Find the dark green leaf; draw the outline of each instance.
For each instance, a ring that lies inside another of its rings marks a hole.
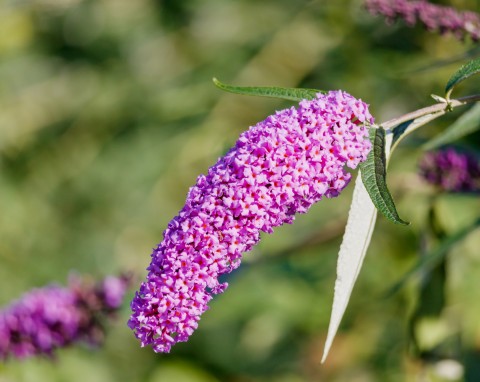
[[[362,180],[368,193],[373,203],[380,212],[391,221],[397,224],[408,225],[409,223],[402,220],[399,216],[392,198],[386,183],[386,167],[385,144],[385,131],[382,127],[370,129],[370,138],[372,142],[372,149],[369,154],[366,161],[360,165]]]
[[[419,294],[416,308],[412,316],[410,324],[414,327],[418,324],[426,317],[435,317],[440,315],[445,305],[445,288],[447,280],[447,264],[445,255],[438,263],[430,269],[422,269],[422,273],[419,288]],[[421,239],[420,254],[421,257],[428,256],[429,253],[427,249],[433,241],[437,246],[439,240],[443,240],[448,236],[445,231],[438,216],[435,203],[431,203],[428,213],[427,225],[422,233]],[[417,339],[415,334],[413,339],[417,344]]]
[[[228,92],[244,95],[270,97],[284,99],[298,102],[305,99],[315,99],[317,93],[325,93],[325,91],[314,89],[291,88],[273,87],[245,87],[228,85],[221,82],[217,79],[213,77],[213,81],[216,86],[221,89]]]
[[[402,123],[392,128],[392,135],[393,133],[391,151],[392,152],[402,139],[403,139],[408,135],[416,130],[420,127],[426,124],[444,114],[443,110],[425,115]]]
[[[445,257],[439,261],[438,264],[422,274],[422,279],[420,287],[420,293],[417,307],[414,313],[414,318],[429,317],[439,316],[445,305],[445,287],[447,279],[446,274],[446,261]]]
[[[472,108],[463,114],[451,125],[444,131],[436,137],[425,144],[423,148],[427,150],[430,150],[462,138],[464,136],[474,132],[480,129],[480,104],[475,104]]]
[[[475,221],[475,222],[443,240],[435,249],[428,254],[420,258],[415,266],[411,269],[396,283],[390,288],[385,295],[389,297],[402,288],[408,279],[417,273],[421,270],[430,270],[440,263],[445,256],[452,247],[463,239],[471,232],[480,226],[480,218]]]
[[[471,61],[464,65],[456,72],[453,75],[449,80],[446,86],[445,93],[449,94],[456,85],[464,80],[477,73],[480,72],[480,59],[478,58]]]
[[[392,129],[393,136],[392,141],[392,146],[396,144],[404,135],[407,135],[407,131],[409,131],[409,127],[415,122],[414,120],[410,120],[400,124]]]
[[[422,272],[422,277],[419,288],[419,293],[415,309],[409,320],[408,324],[412,349],[416,358],[427,352],[431,351],[438,343],[427,342],[422,334],[422,326],[434,318],[439,318],[445,306],[446,298],[445,292],[447,279],[447,274],[446,270],[447,266],[445,257],[437,265],[430,270]]]

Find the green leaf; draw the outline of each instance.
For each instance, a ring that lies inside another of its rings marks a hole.
[[[448,97],[451,92],[456,85],[464,80],[477,73],[480,72],[480,57],[471,61],[464,65],[456,72],[452,76],[447,83],[445,91]]]
[[[447,281],[446,270],[446,258],[444,257],[433,267],[427,271],[423,272],[421,284],[419,288],[420,293],[417,307],[413,315],[416,320],[422,317],[432,317],[439,316],[445,305],[445,286]]]
[[[372,148],[365,162],[360,165],[362,180],[369,195],[373,203],[376,207],[383,215],[396,224],[406,225],[410,224],[400,218],[397,211],[391,195],[387,187],[386,180],[386,174],[385,135],[385,131],[382,127],[370,129],[370,139],[372,142]]]
[[[398,142],[406,136],[411,129],[410,127],[415,124],[415,120],[410,120],[400,124],[392,129],[393,136],[392,141],[392,146],[398,144]]]
[[[480,226],[480,217],[470,225],[449,236],[445,239],[432,251],[428,254],[420,258],[416,264],[397,282],[385,292],[385,297],[390,297],[401,289],[408,280],[408,279],[422,270],[430,270],[440,263],[453,246],[462,240],[471,232]]]
[[[225,91],[242,95],[259,96],[276,98],[289,100],[298,102],[305,99],[315,99],[317,93],[326,93],[325,91],[314,89],[291,88],[273,87],[245,87],[228,85],[221,82],[217,79],[213,78],[214,85]]]
[[[463,137],[480,129],[480,104],[476,103],[473,107],[463,114],[451,125],[447,129],[424,145],[422,149],[430,150],[454,141]]]

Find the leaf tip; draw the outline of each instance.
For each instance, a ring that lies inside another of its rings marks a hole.
[[[338,330],[338,326],[339,325],[335,326],[335,330],[332,332],[331,332],[329,327],[329,332],[325,343],[323,352],[321,360],[321,364],[324,364],[329,354],[331,347],[333,343],[333,340],[336,334],[337,328]]]
[[[323,356],[322,354],[321,364],[324,364],[328,355],[328,352],[324,351]]]
[[[411,224],[411,222],[403,221],[405,220],[400,219],[398,223],[398,224],[406,226],[410,226]]]

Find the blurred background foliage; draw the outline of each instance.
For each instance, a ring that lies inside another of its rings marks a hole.
[[[189,186],[233,144],[240,132],[288,103],[277,100],[250,98],[220,92],[212,86],[211,77],[239,85],[264,85],[346,90],[369,103],[378,123],[431,103],[430,93],[442,94],[447,78],[468,58],[479,53],[478,46],[424,31],[421,27],[409,28],[400,22],[390,25],[364,11],[361,1],[215,0],[2,0],[0,10],[0,301],[3,305],[33,287],[55,282],[65,283],[70,271],[100,276],[131,269],[143,280],[151,248],[161,241],[163,228],[182,206]],[[389,181],[401,215],[412,221],[410,228],[397,227],[380,217],[367,258],[327,364],[320,365],[333,294],[336,257],[348,211],[352,186],[337,199],[321,201],[309,214],[267,236],[252,253],[246,254],[243,266],[228,277],[231,287],[212,302],[191,342],[177,345],[169,355],[158,355],[141,348],[126,325],[130,310],[127,302],[117,323],[110,329],[104,349],[81,348],[62,350],[56,360],[38,359],[0,364],[0,381],[102,381],[189,382],[420,381],[480,381],[480,339],[478,285],[480,277],[480,238],[477,230],[452,249],[445,264],[449,278],[432,291],[445,300],[434,322],[420,327],[428,347],[447,343],[452,360],[423,359],[412,348],[408,326],[420,298],[418,278],[413,278],[398,293],[385,298],[385,290],[419,259],[431,207],[447,236],[476,220],[480,205],[477,197],[456,195],[433,197],[434,192],[415,174],[420,144],[460,116],[459,110],[410,137],[392,159]],[[461,9],[479,10],[477,1],[450,1]],[[471,80],[456,91],[471,94],[478,88],[478,80]],[[478,150],[479,133],[467,137],[461,144]]]

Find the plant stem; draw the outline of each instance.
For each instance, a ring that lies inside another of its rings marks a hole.
[[[480,101],[480,94],[477,94],[450,100],[448,103],[439,103],[420,109],[396,118],[392,119],[381,124],[382,127],[387,130],[399,125],[402,123],[421,117],[431,114],[435,114],[435,118],[445,114],[452,109],[456,107],[465,105],[469,103]]]

